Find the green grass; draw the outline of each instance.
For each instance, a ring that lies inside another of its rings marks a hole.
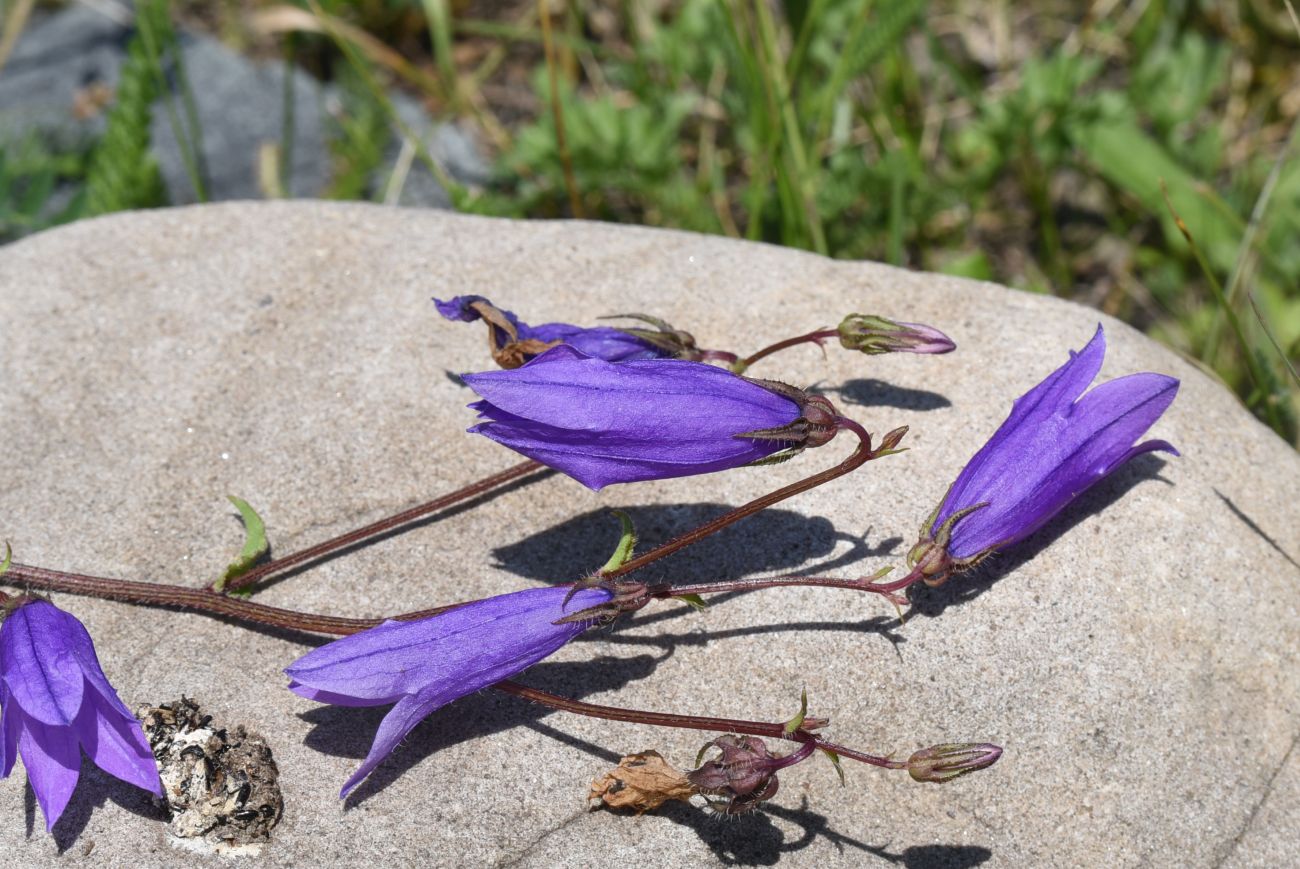
[[[395,86],[414,91],[440,115],[476,125],[495,153],[495,178],[485,190],[452,190],[453,201],[464,210],[515,217],[574,216],[694,230],[977,277],[1083,301],[1120,317],[1211,369],[1281,436],[1296,444],[1300,383],[1293,372],[1300,349],[1300,166],[1297,161],[1294,55],[1300,36],[1281,18],[1261,19],[1249,4],[1204,9],[1190,0],[1119,2],[1097,21],[1081,18],[1083,6],[1058,0],[925,3],[914,0],[677,0],[663,9],[637,2],[494,3],[431,0],[308,0],[300,4],[321,26],[262,47],[293,54],[306,69],[345,84],[345,109],[334,126],[332,197],[368,198],[391,139],[403,134],[385,92]],[[0,213],[27,213],[47,181],[12,182],[0,185]],[[222,33],[246,33],[254,2],[227,4]]]

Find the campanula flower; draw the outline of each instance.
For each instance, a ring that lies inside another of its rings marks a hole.
[[[779,384],[745,378],[706,364],[681,360],[645,360],[613,364],[560,344],[520,369],[465,375],[463,379],[483,400],[470,405],[484,421],[469,429],[562,472],[595,490],[611,484],[706,473],[741,466],[828,441],[836,431],[838,417],[828,400]]]
[[[313,650],[286,668],[292,691],[311,700],[342,706],[372,706],[394,704],[381,723],[367,758],[343,786],[340,796],[345,796],[365,778],[422,719],[446,704],[512,676],[547,657],[582,632],[591,623],[557,621],[611,601],[612,593],[602,588],[585,588],[573,592],[568,585],[526,590],[473,602],[423,620],[388,622]]]
[[[553,346],[564,344],[577,348],[586,355],[614,362],[642,359],[669,358],[686,349],[685,344],[693,345],[693,339],[686,333],[673,331],[660,321],[647,318],[661,327],[659,332],[639,329],[625,330],[609,327],[581,327],[565,323],[548,323],[533,327],[519,320],[513,312],[497,308],[482,296],[465,295],[445,301],[433,299],[439,312],[447,320],[470,322],[481,319],[487,322],[489,347],[494,359],[502,368],[516,368]]]
[[[1138,373],[1111,380],[1083,394],[1099,372],[1105,352],[1105,334],[1100,326],[1085,348],[1014,403],[1010,416],[967,464],[925,526],[908,559],[930,585],[938,585],[955,571],[972,565],[990,553],[1027,538],[1074,499],[1136,455],[1157,449],[1177,455],[1177,449],[1161,439],[1135,444],[1172,402],[1180,385],[1178,379],[1155,373]]]
[[[63,813],[76,786],[84,751],[98,767],[116,777],[161,797],[162,788],[154,757],[141,727],[109,683],[99,663],[90,636],[80,621],[43,599],[21,599],[0,627],[0,755],[3,759],[2,779],[11,773],[19,753],[49,830]]]

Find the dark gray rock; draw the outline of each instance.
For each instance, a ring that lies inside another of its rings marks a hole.
[[[24,33],[0,78],[0,144],[39,134],[54,148],[84,147],[102,133],[107,109],[93,106],[116,86],[133,31],[129,22],[116,21],[95,9],[76,6],[37,21]],[[262,199],[258,168],[259,152],[266,144],[284,144],[285,63],[254,63],[207,36],[180,33],[183,66],[193,94],[199,122],[202,164],[209,200]],[[293,68],[290,92],[293,122],[284,185],[287,196],[320,197],[330,180],[330,108],[339,106],[338,91]],[[483,184],[489,170],[470,137],[456,126],[434,124],[417,101],[398,94],[394,99],[405,124],[425,140],[432,156],[460,183]],[[170,69],[172,117],[166,96],[155,106],[152,129],[153,145],[172,204],[188,204],[199,198],[182,154],[176,122],[184,128],[186,118],[177,90],[177,70]],[[399,189],[402,204],[447,207],[448,197],[425,167],[416,160]],[[387,167],[372,181],[373,196],[382,197],[401,149],[395,135]]]

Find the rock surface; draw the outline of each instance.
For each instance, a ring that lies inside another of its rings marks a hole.
[[[119,215],[41,234],[0,250],[3,385],[0,529],[21,562],[113,576],[204,584],[240,550],[242,531],[223,495],[236,493],[259,508],[282,554],[514,464],[516,456],[463,430],[473,419],[453,372],[489,367],[479,327],[441,321],[428,297],[479,292],[535,321],[650,311],[694,332],[703,345],[748,350],[861,309],[939,325],[960,345],[948,357],[866,357],[801,348],[762,362],[753,375],[818,386],[874,432],[908,424],[910,449],[744,523],[651,569],[652,576],[698,579],[793,571],[861,575],[901,561],[919,524],[1017,397],[1106,324],[1110,347],[1102,378],[1148,369],[1182,377],[1182,394],[1152,433],[1179,446],[1183,458],[1142,457],[1090,492],[1035,537],[979,572],[922,595],[905,626],[882,601],[836,590],[770,591],[720,601],[700,615],[666,606],[584,637],[523,676],[524,682],[601,703],[782,721],[796,710],[801,687],[841,743],[900,754],[943,740],[989,740],[1007,747],[995,768],[944,786],[914,784],[906,775],[850,765],[845,789],[824,761],[789,769],[770,811],[728,822],[682,806],[639,817],[584,811],[586,788],[624,755],[651,748],[686,766],[709,735],[578,719],[486,691],[434,714],[344,803],[337,790],[366,752],[383,710],[321,707],[287,692],[281,669],[308,648],[300,634],[245,630],[207,617],[55,595],[93,633],[106,671],[130,707],[193,695],[223,721],[266,735],[281,771],[285,818],[253,865],[595,865],[1212,866],[1274,866],[1294,857],[1300,641],[1300,460],[1210,378],[1127,327],[1089,309],[996,286],[689,234],[580,223],[518,223],[360,205],[268,203],[213,206]],[[602,564],[618,534],[609,508],[631,508],[645,546],[839,459],[847,447],[837,442],[783,465],[589,492],[554,474],[282,581],[258,595],[266,603],[341,614],[386,614],[576,577]],[[50,837],[18,770],[0,789],[0,864],[44,866],[84,855],[110,865],[232,865],[171,850],[148,797],[87,765],[69,811]]]

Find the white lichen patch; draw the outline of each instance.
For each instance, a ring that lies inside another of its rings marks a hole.
[[[144,706],[136,711],[158,763],[164,794],[160,801],[170,818],[168,839],[174,846],[197,853],[248,856],[257,855],[281,816],[282,800],[278,784],[278,771],[265,740],[239,726],[229,729],[217,726],[193,700],[183,699],[156,707]]]

